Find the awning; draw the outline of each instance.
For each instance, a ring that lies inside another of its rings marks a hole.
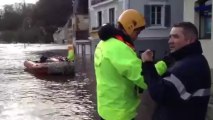
[[[212,9],[212,5],[200,5],[195,7],[195,11],[211,11]]]

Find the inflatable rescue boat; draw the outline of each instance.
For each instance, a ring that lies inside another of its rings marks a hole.
[[[26,70],[32,73],[37,74],[41,74],[46,75],[50,74],[63,75],[73,75],[75,74],[74,63],[75,62],[61,61],[55,61],[47,62],[43,62],[27,60],[25,61],[24,62],[25,70]]]

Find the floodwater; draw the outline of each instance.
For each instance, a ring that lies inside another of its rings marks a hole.
[[[76,69],[75,76],[36,76],[24,70],[23,62],[27,59],[38,60],[41,55],[50,56],[55,56],[59,55],[66,56],[67,50],[66,51],[67,45],[45,44],[32,44],[28,45],[20,44],[0,44],[0,112],[0,120],[99,120],[96,109],[96,101],[95,84],[94,71],[92,57],[89,55],[76,57]],[[149,99],[142,101],[143,105],[141,104],[138,114],[137,119],[140,120],[152,120],[148,116],[151,112],[150,100]],[[213,113],[213,107],[212,103],[213,99],[211,99],[210,102],[207,116],[208,120],[213,120],[212,111]],[[144,109],[143,104],[146,108]]]
[[[41,55],[51,56],[55,56],[60,55],[66,56],[66,45],[44,44],[31,44],[27,45],[21,44],[0,44],[0,108],[0,120],[92,120],[96,119],[95,102],[95,92],[94,73],[91,60],[92,60],[90,56],[81,57],[77,57],[76,70],[75,77],[71,76],[35,76],[31,74],[24,70],[23,62],[27,59],[38,60]]]

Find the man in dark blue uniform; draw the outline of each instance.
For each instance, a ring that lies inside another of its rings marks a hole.
[[[209,65],[206,59],[202,54],[202,48],[200,43],[198,40],[198,33],[197,29],[193,23],[187,22],[180,22],[182,23],[175,24],[171,30],[169,42],[170,52],[169,56],[163,58],[171,63],[168,67],[168,71],[162,76],[164,77],[158,75],[154,66],[152,55],[152,53],[149,49],[142,54],[142,60],[144,61],[143,68],[143,72],[144,78],[148,85],[148,89],[152,98],[158,105],[153,116],[153,120],[205,120],[206,113],[210,94],[211,78]]]

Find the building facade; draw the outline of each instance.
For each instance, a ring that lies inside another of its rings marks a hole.
[[[118,18],[118,17],[122,12],[123,11],[128,8],[127,0],[89,0],[89,16],[90,21],[89,32],[90,37],[88,38],[91,40],[92,44],[91,43],[92,51],[92,55],[94,52],[94,50],[96,46],[99,41],[98,35],[97,34],[99,26],[100,28],[103,24],[110,23],[115,23],[115,25]]]
[[[72,14],[67,20],[66,24],[62,27],[58,28],[57,32],[56,30],[53,36],[55,44],[56,43],[73,43],[74,40],[83,40],[88,39],[89,35],[88,36],[89,30],[89,21],[88,4],[88,0],[73,0],[73,4],[72,5],[73,9],[73,13]]]
[[[159,59],[168,52],[168,43],[167,45],[168,40],[169,32],[171,28],[171,25],[175,23],[183,20],[183,0],[149,0],[90,0],[89,4],[90,24],[90,35],[91,39],[98,39],[97,33],[97,29],[103,24],[108,23],[116,23],[118,17],[122,12],[123,11],[129,8],[135,9],[139,11],[144,14],[146,21],[146,28],[139,36],[138,40],[135,41],[136,49],[138,53],[142,52],[147,49],[152,49],[155,53],[155,59]],[[93,46],[93,50],[94,48],[96,46]]]
[[[90,24],[90,30],[91,39],[98,39],[97,34],[96,34],[99,27],[100,27],[104,24],[108,23],[112,23],[112,24],[116,23],[118,17],[121,13],[123,11],[128,8],[124,5],[125,0],[89,0],[89,6]]]

